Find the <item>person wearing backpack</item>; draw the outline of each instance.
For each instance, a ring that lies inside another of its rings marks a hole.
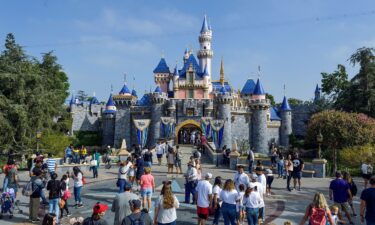
[[[328,221],[329,225],[334,225],[334,221],[333,221],[331,213],[324,196],[322,193],[319,192],[315,194],[313,201],[306,209],[304,217],[302,219],[299,224],[303,225],[308,221],[309,221],[309,225],[326,225]]]
[[[349,184],[352,197],[356,196],[357,192],[358,192],[357,187],[349,172],[344,171],[343,174],[343,179]],[[355,216],[357,216],[355,212],[355,209],[353,203],[353,199],[351,199],[348,201],[352,211],[352,215]]]
[[[29,218],[32,223],[36,223],[41,221],[38,217],[38,213],[40,204],[41,191],[44,189],[44,184],[41,178],[42,172],[37,166],[33,171],[34,176],[32,180],[32,189],[31,187],[32,192],[30,196],[29,207]]]
[[[103,219],[104,216],[107,209],[108,209],[108,205],[100,204],[102,203],[98,202],[94,205],[93,209],[93,213],[92,216],[87,218],[83,221],[82,225],[108,225],[107,221]]]
[[[145,167],[150,167],[151,169],[152,163],[152,159],[153,155],[151,150],[149,147],[144,154],[143,157],[145,165]]]
[[[56,222],[58,225],[59,221],[59,214],[60,212],[59,207],[59,203],[61,195],[61,184],[59,180],[56,180],[58,176],[57,174],[53,172],[51,175],[51,180],[48,181],[47,185],[47,189],[49,192],[49,213],[57,215],[56,216]]]
[[[182,167],[181,162],[182,158],[182,154],[179,149],[179,146],[176,146],[175,158],[175,162],[176,172],[178,174],[182,174]]]
[[[153,225],[153,222],[149,214],[141,211],[141,201],[138,199],[134,199],[129,202],[132,213],[132,214],[124,218],[121,225]]]

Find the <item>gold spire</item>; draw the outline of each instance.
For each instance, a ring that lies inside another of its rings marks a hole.
[[[224,77],[224,67],[223,58],[221,59],[220,74],[220,82],[223,86],[224,84],[224,80],[225,82]]]

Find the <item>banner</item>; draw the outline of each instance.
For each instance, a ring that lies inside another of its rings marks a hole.
[[[160,126],[162,137],[167,138],[171,138],[173,136],[175,128],[175,119],[172,117],[161,117],[161,124]]]
[[[210,117],[201,117],[201,127],[203,132],[206,136],[207,138],[209,137],[211,133],[210,130],[211,132],[211,127],[210,122],[212,118]]]
[[[213,140],[217,148],[220,148],[222,143],[223,138],[224,126],[225,121],[223,120],[219,120],[215,119],[217,120],[211,120],[210,123],[212,130],[212,132],[211,132]]]
[[[142,146],[142,148],[146,146],[148,135],[148,128],[150,124],[151,120],[149,119],[133,119],[133,122],[137,130],[137,134],[138,144]]]

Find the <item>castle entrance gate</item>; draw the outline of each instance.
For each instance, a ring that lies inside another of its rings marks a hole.
[[[195,144],[198,136],[198,134],[202,134],[202,130],[199,123],[197,121],[193,120],[186,120],[179,124],[176,128],[176,133],[175,137],[177,138],[176,143],[180,144]]]

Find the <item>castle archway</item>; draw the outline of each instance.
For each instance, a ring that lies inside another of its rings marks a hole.
[[[197,121],[193,120],[186,120],[176,126],[176,134],[175,136],[177,140],[176,139],[176,143],[181,144],[191,144],[191,136],[194,135],[196,139],[199,132],[201,135],[202,131],[200,125]]]

